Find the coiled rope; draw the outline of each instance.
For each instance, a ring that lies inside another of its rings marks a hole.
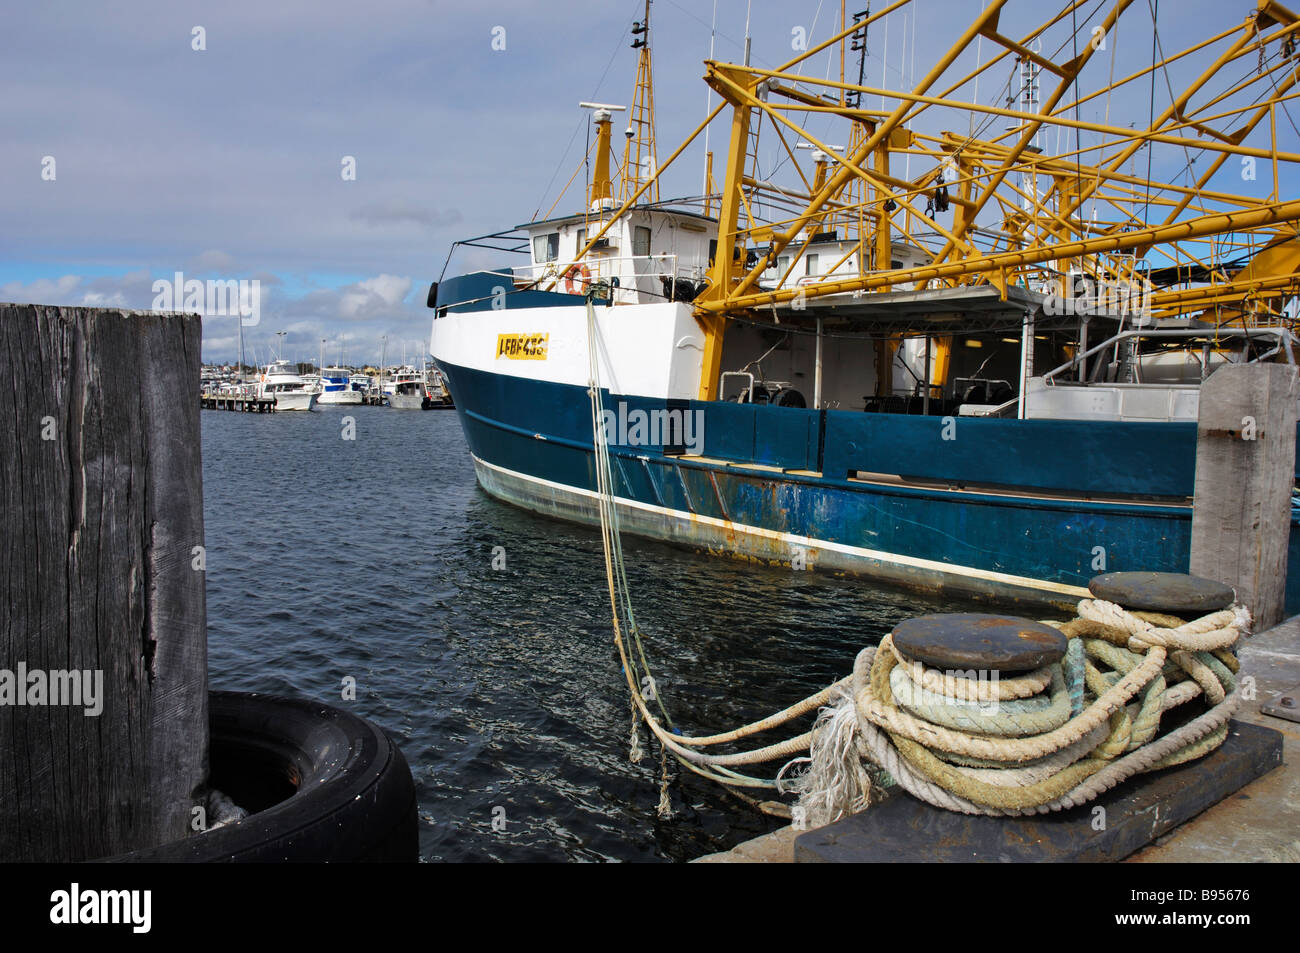
[[[969,701],[971,689],[953,685],[940,694],[928,690],[915,665],[904,665],[890,636],[876,649],[865,649],[856,660],[850,687],[815,725],[812,764],[798,802],[813,826],[832,822],[870,800],[872,777],[856,763],[863,759],[884,770],[900,787],[929,804],[968,814],[1019,815],[1057,811],[1086,803],[1127,778],[1201,757],[1221,745],[1239,701],[1236,658],[1227,651],[1249,628],[1249,615],[1240,605],[1186,622],[1173,617],[1131,612],[1103,600],[1082,600],[1075,621],[1056,625],[1069,640],[1064,663],[1051,666],[1051,690],[1032,698],[1039,707],[1024,708],[1024,701],[991,701],[988,715]],[[1168,711],[1200,697],[1205,710],[1161,735],[1161,719]],[[1081,666],[1083,689],[1074,690]],[[1062,710],[1071,714],[1058,724]]]
[[[1129,777],[1200,757],[1222,744],[1239,700],[1233,644],[1250,629],[1249,613],[1239,605],[1189,621],[1162,614],[1132,612],[1102,600],[1082,600],[1076,620],[1055,625],[1069,640],[1063,661],[1029,673],[987,681],[936,671],[898,653],[890,637],[858,654],[852,675],[768,717],[730,731],[694,738],[676,731],[660,693],[642,689],[654,685],[627,578],[600,383],[599,330],[591,296],[587,298],[589,382],[598,504],[614,638],[631,698],[630,759],[641,761],[640,723],[661,745],[660,815],[670,815],[667,755],[690,771],[731,788],[768,789],[799,794],[796,815],[802,826],[821,826],[869,806],[883,790],[896,784],[928,804],[968,814],[1017,815],[1052,812],[1085,803]],[[813,730],[761,747],[722,755],[700,749],[737,742],[786,725],[817,710]],[[1160,722],[1168,711],[1199,698],[1206,709],[1163,735]],[[779,761],[784,765],[771,780],[742,773],[734,768]],[[782,804],[755,804],[770,814],[789,813]],[[784,776],[798,765],[806,769],[788,781]]]

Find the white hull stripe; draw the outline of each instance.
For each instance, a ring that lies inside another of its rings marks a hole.
[[[829,550],[858,558],[896,564],[939,573],[958,575],[987,582],[1045,591],[1075,599],[1092,598],[1087,588],[1057,583],[870,549],[736,523],[708,516],[680,511],[620,497],[614,497],[620,506],[713,526],[726,531],[737,531],[803,548]],[[596,501],[600,496],[593,491],[539,478],[495,465],[471,454],[475,464],[512,478]]]

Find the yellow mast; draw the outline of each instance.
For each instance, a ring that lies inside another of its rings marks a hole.
[[[633,23],[632,32],[634,38],[631,47],[639,51],[637,76],[629,124],[625,132],[626,140],[623,161],[623,171],[619,194],[620,203],[637,192],[643,182],[651,179],[651,184],[644,197],[647,202],[653,203],[659,200],[657,173],[658,167],[655,137],[653,86],[650,41],[650,0],[646,0],[644,19]]]
[[[593,120],[597,129],[597,141],[595,147],[595,160],[588,198],[588,210],[598,213],[614,206],[612,181],[610,174],[610,147],[612,136],[612,111],[624,109],[623,107],[604,104],[580,102],[580,108],[589,108],[593,110]]]

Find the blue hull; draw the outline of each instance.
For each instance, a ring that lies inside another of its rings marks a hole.
[[[629,532],[724,554],[863,574],[897,585],[992,601],[1070,607],[1085,594],[1086,582],[1100,571],[1141,570],[1187,572],[1196,439],[1195,425],[1036,420],[921,417],[606,395],[607,408],[623,404],[627,410],[698,412],[703,423],[703,450],[696,456],[665,453],[663,444],[611,447],[620,517]],[[490,493],[517,505],[556,517],[588,523],[597,521],[590,401],[583,387],[515,378],[438,362],[457,405],[480,483]],[[1296,584],[1300,534],[1292,526],[1287,614],[1300,610],[1300,587]]]

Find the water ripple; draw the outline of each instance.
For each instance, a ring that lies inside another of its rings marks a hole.
[[[628,762],[629,706],[617,655],[612,645],[598,532],[541,518],[497,502],[477,488],[456,414],[353,407],[356,440],[343,440],[342,413],[256,415],[204,412],[203,439],[210,681],[213,687],[299,695],[350,708],[393,732],[412,768],[419,798],[421,858],[430,861],[679,861],[726,848],[776,826],[714,785],[674,769],[670,790],[675,816],[659,819],[658,753],[638,764]],[[716,732],[770,713],[848,673],[854,654],[907,615],[956,607],[950,603],[875,588],[861,581],[711,558],[657,543],[625,540],[630,583],[657,683],[679,727],[694,734]],[[341,700],[346,677],[356,679],[356,701]],[[505,547],[506,569],[491,566],[495,546]]]

